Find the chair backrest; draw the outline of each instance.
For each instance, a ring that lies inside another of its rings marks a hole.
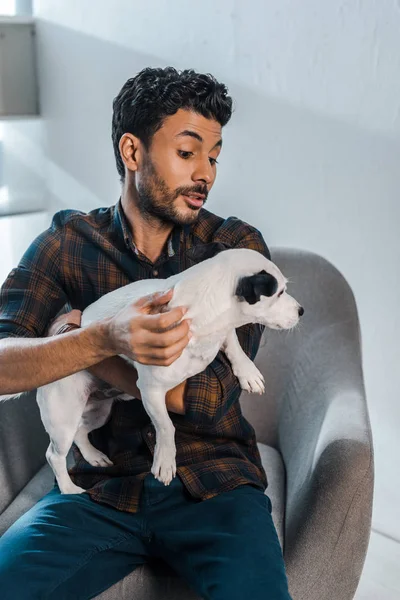
[[[291,331],[265,330],[255,362],[265,377],[266,392],[261,396],[243,392],[241,396],[242,413],[255,428],[258,441],[279,448],[279,423],[285,397],[288,392],[289,375],[298,362],[300,354],[303,362],[319,361],[315,355],[321,349],[318,344],[306,346],[311,337],[316,340],[320,333],[335,331],[335,339],[341,339],[349,342],[356,355],[359,350],[359,325],[354,295],[349,285],[337,268],[324,258],[312,252],[296,249],[275,247],[271,249],[272,259],[289,281],[288,291],[304,308],[305,312],[298,327]]]

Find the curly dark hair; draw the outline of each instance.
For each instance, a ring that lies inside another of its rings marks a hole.
[[[174,114],[181,108],[191,110],[207,118],[213,118],[223,126],[227,124],[231,117],[232,111],[232,98],[227,95],[228,90],[224,84],[220,83],[210,74],[198,74],[192,68],[178,72],[173,66],[164,68],[146,68],[139,72],[135,77],[128,80],[113,101],[112,138],[117,168],[122,183],[125,177],[124,164],[119,153],[119,141],[124,133],[131,133],[140,139],[148,151],[153,135],[161,128],[165,118]]]

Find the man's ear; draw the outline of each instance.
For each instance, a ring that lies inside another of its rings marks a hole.
[[[273,296],[276,291],[277,291],[278,285],[277,279],[272,275],[264,270],[252,276],[247,276],[240,279],[236,289],[236,295],[242,297],[250,304],[254,304],[259,301],[261,295],[269,297]]]
[[[137,137],[130,133],[126,132],[121,136],[119,143],[119,150],[121,159],[127,169],[134,172],[138,170],[139,163],[142,159],[142,152],[140,140]]]
[[[212,242],[207,244],[201,244],[191,247],[186,253],[187,257],[191,260],[197,263],[211,258],[216,255],[220,252],[226,250],[231,247],[221,242]]]

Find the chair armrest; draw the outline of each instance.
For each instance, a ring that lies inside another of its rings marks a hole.
[[[1,514],[16,496],[42,466],[46,462],[45,453],[49,443],[49,439],[41,421],[39,409],[36,400],[36,392],[30,392],[19,398],[0,402],[0,512]]]
[[[286,390],[280,405],[278,429],[278,444],[284,460],[287,474],[285,536],[285,558],[292,595],[297,600],[349,600],[354,597],[364,562],[369,540],[373,497],[373,446],[363,378],[358,317],[354,303],[351,318],[314,329],[298,348],[292,367],[287,373]]]

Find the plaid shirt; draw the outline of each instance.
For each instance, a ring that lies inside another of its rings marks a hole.
[[[270,259],[270,254],[261,234],[257,229],[234,217],[223,219],[202,208],[195,224],[181,227],[175,226],[161,255],[154,264],[135,247],[128,223],[119,200],[117,204],[110,207],[96,209],[88,213],[75,210],[63,210],[56,213],[49,228],[35,239],[24,254],[17,268],[11,271],[0,291],[0,337],[43,337],[49,323],[63,308],[83,310],[103,295],[131,282],[147,278],[166,278],[192,266],[196,246],[219,242],[235,248],[245,247],[257,250]],[[211,364],[202,372],[188,379],[185,397],[185,415],[169,413],[175,429],[177,473],[188,491],[195,498],[205,500],[243,484],[251,484],[263,490],[267,488],[267,480],[257,447],[254,429],[242,415],[239,400],[241,388],[225,355],[220,351]],[[124,401],[116,399],[108,422],[89,436],[92,443],[113,461],[113,467],[95,467],[86,462],[75,444],[73,448],[75,463],[69,470],[72,480],[87,491],[93,500],[110,505],[121,511],[137,512],[144,478],[151,470],[155,445],[155,430],[140,400]],[[238,338],[245,353],[254,361],[264,327],[250,324],[237,329]]]

